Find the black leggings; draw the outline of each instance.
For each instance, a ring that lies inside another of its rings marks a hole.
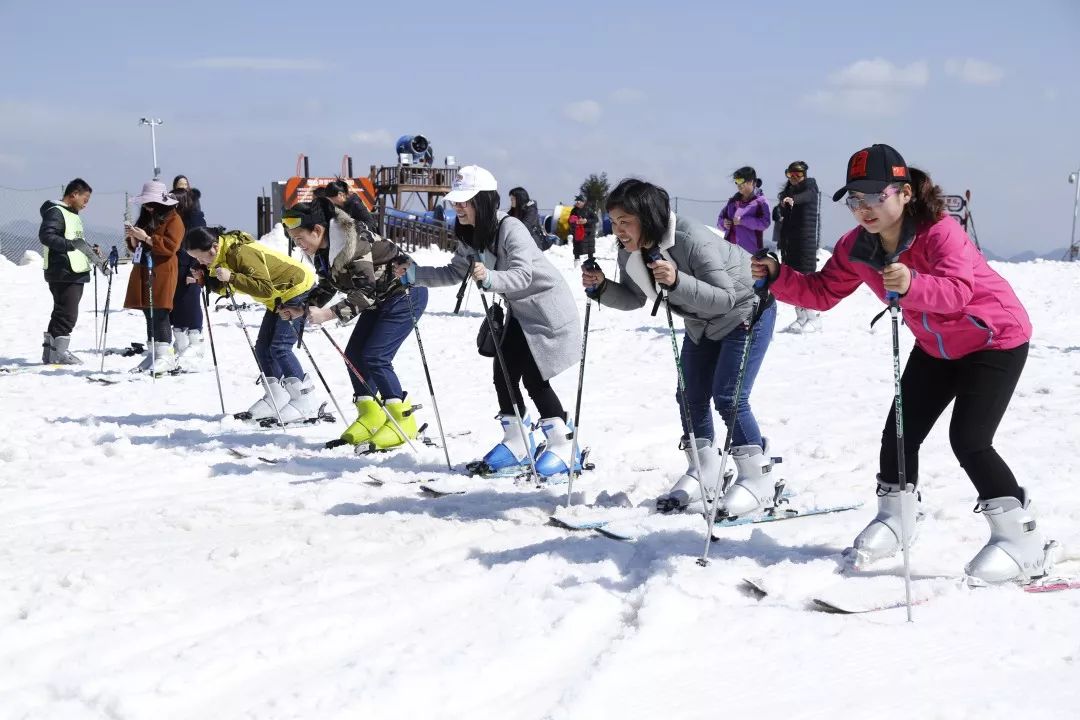
[[[501,346],[502,355],[507,365],[513,387],[513,397],[507,386],[497,356],[493,362],[493,376],[501,413],[505,415],[513,415],[515,399],[523,419],[527,413],[518,383],[523,382],[526,390],[536,406],[541,418],[559,417],[565,420],[564,409],[558,397],[548,381],[543,379],[519,323],[511,315]]]
[[[1021,499],[1019,486],[1011,470],[992,447],[993,438],[1010,400],[1026,361],[1029,345],[1025,344],[1013,349],[980,351],[956,360],[945,360],[932,357],[916,346],[911,353],[901,379],[906,476],[908,483],[918,483],[918,450],[947,405],[955,400],[949,433],[953,452],[968,475],[982,500],[1010,496]],[[888,416],[882,437],[880,464],[882,481],[898,484],[895,418],[895,403]]]
[[[165,309],[155,308],[152,315],[148,308],[144,308],[143,312],[146,320],[147,336],[149,342],[172,342],[172,337],[170,317],[170,311]]]

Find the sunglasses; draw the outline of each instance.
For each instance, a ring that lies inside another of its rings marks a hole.
[[[456,209],[465,209],[470,205],[471,201],[468,200],[463,202],[450,201],[450,205]]]
[[[750,181],[740,178],[734,178],[734,182],[736,186],[740,186]]]
[[[849,196],[845,199],[845,203],[850,210],[855,211],[861,209],[873,209],[879,207],[891,196],[898,194],[899,188],[894,186],[890,186],[880,193],[875,195],[864,195],[860,197]]]
[[[288,229],[296,229],[302,225],[304,218],[297,216],[284,216],[281,221],[284,227]]]

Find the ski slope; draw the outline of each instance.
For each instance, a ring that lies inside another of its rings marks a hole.
[[[882,306],[864,289],[824,316],[825,333],[810,336],[776,333],[751,400],[799,505],[866,500],[860,511],[723,531],[706,569],[694,563],[703,546],[701,519],[679,518],[632,544],[545,524],[565,490],[501,484],[446,498],[426,497],[411,480],[446,476],[442,449],[358,458],[345,449],[321,450],[342,424],[264,431],[231,419],[258,397],[253,361],[234,312],[212,312],[227,418],[221,416],[213,371],[128,381],[137,358],[105,357],[105,373],[122,381],[106,387],[84,379],[97,370],[91,284],[71,346],[87,363],[78,369],[32,367],[0,379],[0,718],[34,720],[224,718],[528,718],[954,718],[1076,717],[1080,697],[1080,592],[1028,596],[1015,588],[945,592],[917,609],[911,625],[900,610],[844,618],[807,610],[808,596],[839,582],[846,594],[893,598],[903,594],[898,563],[886,562],[857,580],[836,577],[836,555],[872,515],[879,436],[893,393],[888,318],[870,332],[867,323]],[[576,503],[647,505],[684,469],[666,318],[593,307],[580,429],[598,467],[575,484]],[[994,266],[1015,286],[1036,327],[1028,364],[996,443],[1040,508],[1042,526],[1076,557],[1080,550],[1080,313],[1080,267],[1046,261]],[[480,457],[500,435],[490,362],[474,352],[481,302],[472,288],[465,313],[453,315],[455,288],[435,290],[420,326],[446,431],[454,464]],[[921,483],[929,513],[911,557],[918,593],[936,593],[984,543],[987,524],[972,512],[974,491],[950,452],[944,420],[923,448]],[[0,366],[35,365],[51,302],[39,268],[0,262],[4,310],[0,317]],[[397,368],[437,438],[416,342],[409,338],[398,357]],[[310,332],[310,347],[346,412],[350,411],[347,372],[325,338]],[[145,340],[142,314],[119,310],[110,316],[109,347]],[[737,587],[747,576],[766,578],[774,592],[759,602]],[[579,280],[565,247],[548,252],[577,291]],[[573,409],[576,368],[554,381],[566,407]],[[615,256],[607,238],[599,262],[611,274]],[[113,288],[114,305],[123,302],[125,267]],[[780,305],[778,330],[795,319],[792,308]],[[262,312],[246,311],[242,318],[254,333]],[[420,262],[441,262],[445,254],[417,252]],[[912,337],[902,330],[905,358]]]

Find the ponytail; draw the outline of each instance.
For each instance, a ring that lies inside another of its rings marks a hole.
[[[942,218],[945,212],[944,193],[941,187],[935,184],[927,173],[919,169],[908,166],[912,182],[913,196],[905,211],[920,225],[929,225],[935,223]]]

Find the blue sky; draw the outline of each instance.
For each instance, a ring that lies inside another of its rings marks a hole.
[[[746,163],[756,167],[770,197],[776,196],[787,163],[804,159],[826,193],[841,185],[849,153],[871,142],[888,142],[952,193],[971,188],[980,240],[1000,254],[1064,247],[1070,233],[1074,188],[1065,177],[1080,164],[1080,4],[1066,0],[870,3],[728,2],[516,3],[225,3],[52,2],[47,5],[0,1],[0,54],[8,71],[0,91],[0,186],[41,188],[81,174],[98,190],[137,190],[152,171],[149,132],[136,123],[145,114],[164,118],[157,145],[164,177],[187,173],[202,193],[210,222],[252,229],[258,189],[292,174],[300,151],[311,156],[313,174],[335,174],[347,152],[359,170],[393,161],[392,141],[401,134],[421,132],[432,141],[439,163],[446,154],[491,168],[503,189],[524,184],[543,208],[569,199],[586,173],[604,171],[614,180],[634,173],[684,198],[723,199],[732,193],[731,172]],[[846,210],[827,201],[822,239],[829,245],[852,223]],[[90,220],[119,223],[117,204],[101,195]],[[718,206],[681,202],[679,210],[713,221]]]

